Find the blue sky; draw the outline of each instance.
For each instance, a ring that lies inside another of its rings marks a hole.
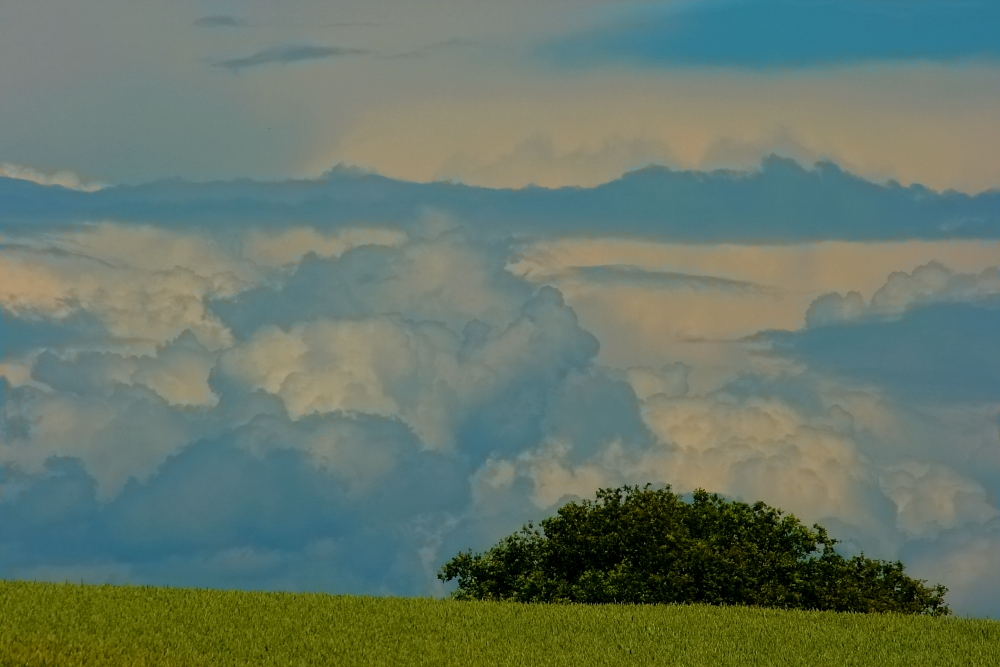
[[[591,497],[598,487],[650,482],[768,502],[829,527],[847,550],[906,562],[915,575],[949,585],[951,604],[961,614],[999,616],[1000,383],[996,337],[1000,294],[1000,68],[997,62],[997,9],[986,3],[883,0],[623,3],[600,0],[485,2],[186,0],[168,3],[54,0],[0,6],[0,391],[0,573],[11,578],[443,596],[435,569],[458,549],[479,549],[574,497]]]

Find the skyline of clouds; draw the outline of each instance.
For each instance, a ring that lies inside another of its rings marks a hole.
[[[951,586],[950,601],[958,613],[1000,616],[1000,580],[991,557],[1000,547],[1000,346],[1000,68],[994,35],[1000,13],[983,1],[700,0],[627,6],[608,0],[512,0],[506,3],[382,0],[129,3],[124,0],[54,1],[0,6],[0,117],[0,573],[3,577],[406,595],[444,595],[435,569],[458,549],[483,548],[570,498],[625,483],[669,483],[682,493],[699,486],[747,501],[763,500],[827,526],[847,550],[905,562],[914,575]]]
[[[936,191],[919,184],[905,186],[893,181],[878,183],[854,174],[827,160],[809,166],[771,154],[751,169],[699,171],[649,165],[593,187],[525,188],[486,188],[445,181],[425,183],[398,180],[362,169],[338,165],[317,178],[274,181],[237,180],[200,182],[177,179],[101,188],[91,192],[47,189],[46,183],[23,179],[0,178],[8,206],[0,214],[0,227],[13,230],[27,224],[72,225],[82,221],[105,218],[168,223],[181,227],[252,222],[261,227],[283,227],[290,216],[318,227],[336,228],[359,218],[409,225],[431,214],[491,227],[498,235],[515,234],[529,237],[606,235],[608,228],[620,235],[691,242],[786,243],[790,241],[932,239],[958,238],[989,239],[1000,236],[1000,190],[994,189],[973,195],[952,191]]]
[[[101,222],[53,218],[41,199],[102,196],[19,180],[30,190],[36,225],[7,212],[0,251],[0,323],[4,344],[0,361],[0,506],[9,523],[0,543],[0,570],[14,577],[411,595],[444,594],[433,573],[443,559],[462,548],[482,549],[526,521],[544,516],[566,499],[623,483],[670,483],[684,493],[700,485],[734,497],[769,502],[829,527],[847,550],[908,562],[914,574],[952,586],[951,601],[960,614],[995,615],[1000,581],[981,554],[1000,536],[1000,398],[995,389],[998,241],[961,238],[956,227],[942,239],[871,242],[858,225],[830,226],[827,236],[856,235],[852,240],[762,244],[713,235],[708,243],[677,244],[668,226],[646,237],[569,235],[561,223],[533,235],[492,228],[467,209],[468,219],[431,213],[378,220],[371,207],[344,208],[332,227],[277,211],[274,218],[247,216],[247,196],[289,203],[308,201],[312,183],[165,184],[109,190],[129,204]],[[152,218],[190,196],[190,212],[213,208],[222,224]],[[341,175],[356,193],[379,194],[382,180],[355,171]],[[794,177],[842,183],[840,172],[797,170]],[[740,187],[770,193],[771,181],[744,175]],[[545,200],[527,199],[547,216],[554,210]]]

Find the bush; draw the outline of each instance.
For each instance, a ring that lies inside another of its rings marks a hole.
[[[873,560],[860,555],[849,559],[834,551],[835,542],[821,526],[806,527],[795,517],[759,502],[752,505],[728,500],[699,489],[689,503],[667,488],[655,490],[647,486],[598,490],[596,501],[570,502],[559,509],[556,515],[542,521],[540,530],[530,523],[483,554],[459,553],[442,567],[437,577],[444,581],[459,580],[454,598],[546,602],[619,603],[701,603],[862,612],[894,612],[940,615],[951,613],[944,601],[945,587],[906,577],[902,563]]]

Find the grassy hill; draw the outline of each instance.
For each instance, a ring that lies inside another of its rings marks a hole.
[[[603,606],[460,602],[442,600],[55,584],[0,581],[0,665],[244,665],[248,664],[427,665],[853,665],[1000,665],[1000,621],[786,611],[698,606]]]

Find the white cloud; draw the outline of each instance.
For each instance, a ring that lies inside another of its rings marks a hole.
[[[1000,515],[1000,510],[994,505],[995,501],[981,484],[960,475],[948,467],[938,464],[910,461],[887,467],[880,474],[880,484],[887,496],[893,500],[897,507],[899,528],[909,536],[933,535],[944,530],[961,526],[966,523],[983,524]]]
[[[1000,481],[995,404],[915,405],[782,359],[762,343],[670,343],[684,334],[733,336],[784,323],[801,324],[804,307],[828,286],[856,289],[858,297],[835,306],[848,317],[886,316],[935,300],[977,299],[996,293],[995,272],[957,273],[932,264],[888,279],[866,264],[853,278],[836,262],[947,255],[979,270],[995,248],[977,244],[822,245],[790,248],[687,247],[577,240],[534,245],[507,269],[509,246],[478,241],[474,230],[434,226],[409,236],[387,229],[190,232],[109,223],[17,239],[0,250],[0,303],[13,331],[28,322],[44,334],[63,331],[80,313],[95,318],[103,329],[52,343],[28,330],[15,353],[0,360],[0,467],[12,542],[0,541],[0,564],[13,573],[64,572],[46,539],[55,516],[78,527],[71,547],[81,549],[80,576],[166,583],[297,586],[360,591],[439,591],[431,585],[434,565],[458,549],[490,544],[524,520],[541,518],[568,496],[590,497],[598,486],[664,481],[685,492],[697,486],[748,500],[760,499],[826,525],[849,547],[887,558],[912,555],[918,571],[954,587],[958,609],[993,609],[972,584],[979,576],[995,587],[984,556],[993,543],[979,539],[1000,516],[993,490]],[[658,274],[644,285],[600,284],[601,272],[566,272],[565,268],[625,265]],[[587,331],[590,322],[606,349],[601,361],[628,357],[628,363],[597,366],[598,340]],[[52,468],[57,456],[79,460],[79,476]],[[777,286],[777,291],[727,290],[732,281]],[[678,272],[710,276],[702,281],[674,280]],[[108,531],[101,544],[87,542],[99,529]],[[672,356],[686,345],[703,352]]]
[[[886,276],[902,266],[912,266],[941,261],[987,276],[1000,255],[1000,245],[994,242],[965,241],[860,243],[854,242],[827,242],[783,245],[683,244],[616,238],[569,238],[533,242],[525,246],[509,265],[511,271],[535,283],[556,285],[579,317],[583,326],[601,339],[601,362],[620,367],[651,366],[680,362],[690,365],[689,385],[702,392],[720,386],[741,372],[765,373],[777,360],[760,355],[754,346],[733,342],[766,329],[798,330],[809,316],[813,322],[832,313],[855,314],[860,306],[861,294],[873,294],[886,284]],[[572,271],[573,267],[612,267],[631,266],[645,271],[703,277],[701,290],[683,286],[683,281],[608,282],[599,272]],[[724,281],[749,283],[762,289],[726,289]],[[956,291],[987,290],[984,280],[978,288],[954,286]],[[846,296],[823,296],[837,290],[859,293]]]
[[[398,418],[411,427],[428,447],[436,449],[453,447],[456,425],[473,410],[497,398],[508,386],[561,364],[559,347],[571,346],[582,333],[559,299],[542,294],[525,303],[523,313],[504,327],[477,340],[461,336],[439,323],[411,321],[398,316],[380,315],[348,320],[320,320],[293,326],[288,332],[272,326],[259,331],[248,341],[223,354],[221,367],[229,377],[281,397],[293,418],[333,412],[354,412]],[[576,364],[589,361],[586,346]]]
[[[832,293],[821,296],[810,305],[806,315],[807,324],[811,327],[868,319],[880,319],[896,317],[917,306],[936,303],[969,302],[1000,295],[1000,267],[994,266],[986,268],[977,273],[965,273],[957,272],[938,262],[934,261],[919,266],[909,273],[898,271],[892,272],[882,286],[875,290],[869,302],[865,303],[863,296],[854,290],[844,295]]]
[[[88,474],[96,481],[98,498],[105,502],[115,497],[130,478],[148,479],[168,457],[188,445],[198,431],[191,417],[174,409],[150,392],[121,388],[108,387],[104,392],[83,394],[45,392],[29,387],[22,387],[8,394],[2,416],[7,425],[7,436],[0,444],[0,463],[27,474],[43,475],[46,462],[53,457],[71,457],[81,460]]]
[[[103,189],[104,185],[86,180],[74,172],[67,170],[60,170],[52,172],[43,171],[27,166],[9,163],[0,163],[0,177],[17,179],[29,181],[42,185],[53,185],[75,190],[91,192]]]
[[[955,602],[959,611],[973,607],[967,578],[986,575],[975,557],[967,562],[942,540],[971,540],[1000,516],[995,497],[987,490],[1000,479],[999,462],[982,459],[975,467],[962,462],[996,435],[989,416],[954,410],[915,418],[906,408],[877,395],[816,376],[791,375],[767,381],[768,391],[720,392],[704,396],[657,391],[655,372],[632,369],[628,375],[640,397],[642,417],[656,439],[648,446],[637,447],[617,439],[607,439],[597,449],[583,450],[580,443],[555,437],[513,457],[488,459],[473,478],[475,497],[484,514],[492,507],[507,507],[510,514],[522,511],[512,499],[527,495],[539,510],[548,510],[567,496],[591,497],[593,487],[647,482],[668,483],[682,493],[701,487],[748,501],[762,500],[792,512],[807,522],[821,522],[851,551],[864,550],[869,556],[892,559],[919,552],[919,574],[956,588]],[[948,451],[939,448],[942,433],[950,433]]]

